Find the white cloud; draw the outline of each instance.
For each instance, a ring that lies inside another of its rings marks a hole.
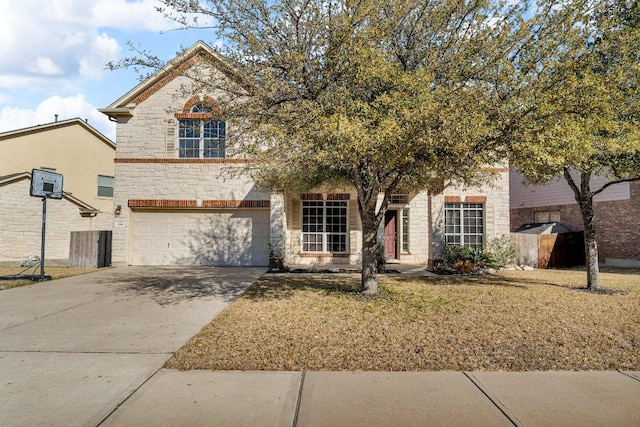
[[[28,70],[36,74],[45,75],[57,75],[61,74],[62,70],[57,66],[51,58],[45,57],[41,57],[36,59],[35,64],[28,66]]]
[[[102,70],[107,62],[117,60],[123,47],[111,33],[120,32],[158,32],[175,28],[176,24],[165,18],[155,10],[158,0],[49,0],[45,3],[40,0],[22,0],[14,2],[3,2],[0,18],[0,37],[3,53],[0,57],[0,87],[15,89],[22,87],[30,88],[31,82],[39,77],[64,75],[67,80],[80,79],[101,80],[104,76]]]
[[[176,28],[177,24],[165,18],[155,8],[161,4],[156,0],[142,0],[131,3],[124,0],[100,0],[94,2],[91,12],[94,25],[101,27],[110,27],[117,28],[128,31],[149,31],[158,32],[165,31]]]
[[[35,109],[19,108],[8,106],[0,109],[0,132],[8,131],[53,122],[57,113],[59,121],[78,117],[87,120],[89,124],[98,130],[113,141],[115,141],[115,124],[108,119],[105,115],[97,111],[96,107],[87,102],[82,94],[67,97],[53,96],[41,102]]]
[[[98,81],[106,73],[105,66],[106,63],[118,57],[122,49],[119,43],[114,39],[110,37],[104,32],[94,38],[91,42],[89,50],[83,58],[81,58],[79,63],[80,67],[79,72],[81,76]]]

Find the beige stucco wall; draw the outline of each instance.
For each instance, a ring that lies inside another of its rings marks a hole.
[[[75,197],[103,212],[113,212],[113,198],[97,197],[97,175],[114,176],[114,168],[113,159],[115,155],[115,149],[78,123],[66,124],[58,124],[54,126],[48,125],[39,131],[37,129],[0,138],[0,176],[23,172],[30,172],[33,168],[51,167],[64,176],[64,191],[72,193]]]
[[[36,256],[40,257],[42,217],[42,199],[29,196],[30,180],[24,179],[19,181],[0,187],[0,250],[0,262],[17,262]],[[45,255],[47,262],[66,265],[68,261],[69,253],[70,235],[71,231],[104,230],[110,230],[112,223],[112,213],[102,213],[92,218],[82,218],[78,206],[66,199],[57,200],[49,199],[47,203]]]

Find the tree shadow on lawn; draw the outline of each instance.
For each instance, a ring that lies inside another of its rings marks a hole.
[[[298,274],[285,274],[277,276],[269,275],[263,276],[260,280],[255,283],[244,293],[243,298],[255,300],[283,299],[290,298],[295,292],[304,290],[316,292],[321,292],[326,295],[337,294],[353,294],[358,293],[360,282],[359,276],[353,275],[348,276],[344,275],[336,276],[331,275],[321,276],[302,276]]]
[[[389,289],[388,285],[399,284],[414,284],[427,286],[485,286],[526,290],[534,290],[536,286],[551,286],[571,291],[587,291],[583,284],[560,284],[547,280],[528,277],[511,277],[499,275],[469,276],[456,275],[436,276],[429,276],[397,275],[389,276],[381,275],[379,293],[371,296],[364,295],[359,292],[360,282],[360,276],[356,274],[348,275],[335,275],[331,274],[317,275],[280,274],[276,275],[265,275],[255,283],[244,293],[243,298],[254,300],[274,300],[291,298],[297,291],[310,291],[324,294],[328,296],[333,295],[349,296],[359,300],[367,301],[392,298],[397,291]],[[625,294],[624,291],[606,289],[594,294],[613,295]]]
[[[315,275],[303,276],[296,274],[283,274],[277,276],[265,275],[245,292],[243,298],[254,300],[284,299],[289,298],[297,291],[308,291],[324,293],[326,295],[340,295],[353,297],[359,300],[367,301],[391,298],[397,292],[389,290],[386,284],[399,283],[411,283],[429,286],[464,285],[478,285],[495,286],[528,289],[530,284],[550,284],[545,282],[523,284],[520,280],[510,278],[494,276],[487,280],[488,275],[483,277],[463,276],[456,277],[450,276],[423,277],[398,275],[391,277],[381,276],[379,293],[375,295],[364,295],[360,293],[360,275]]]

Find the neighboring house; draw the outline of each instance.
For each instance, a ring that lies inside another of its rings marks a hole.
[[[42,204],[40,199],[28,196],[32,169],[49,169],[64,176],[64,199],[52,200],[47,203],[47,224],[46,257],[58,263],[66,263],[69,257],[70,231],[111,230],[113,222],[113,187],[115,144],[81,119],[72,119],[0,133],[0,262],[17,262],[40,255],[41,238]]]
[[[355,263],[361,260],[361,228],[354,191],[314,191],[306,194],[275,192],[258,188],[245,169],[247,161],[238,150],[234,124],[218,114],[218,101],[224,93],[198,93],[190,76],[199,73],[211,73],[222,82],[230,82],[234,77],[223,59],[204,43],[199,42],[102,111],[117,123],[117,139],[114,203],[119,214],[115,221],[112,258],[114,264],[155,265],[178,264],[229,265],[267,265],[271,256],[283,257],[286,264],[311,263]],[[498,169],[499,177],[495,184],[481,189],[445,189],[394,195],[380,232],[387,258],[405,262],[425,263],[438,256],[445,242],[481,247],[492,238],[509,232],[508,168]]]
[[[626,182],[611,186],[594,198],[594,214],[600,262],[607,265],[620,266],[640,266],[640,189],[640,183],[630,183]],[[524,224],[558,222],[573,231],[583,231],[584,227],[579,208],[572,191],[564,178],[537,187],[524,185],[522,176],[512,170],[510,181],[510,204],[511,227],[514,231]],[[606,180],[602,177],[595,177],[592,181],[591,189],[599,189]]]

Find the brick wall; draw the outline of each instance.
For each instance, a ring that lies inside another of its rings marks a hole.
[[[600,261],[604,262],[608,258],[627,260],[640,260],[640,184],[634,183],[630,185],[631,196],[629,200],[598,202],[594,203],[594,219],[595,219]],[[536,212],[560,211],[560,223],[575,231],[580,231],[584,230],[582,219],[577,203],[572,205],[557,205],[529,208],[511,209],[511,227],[512,231],[524,224],[534,222]]]

